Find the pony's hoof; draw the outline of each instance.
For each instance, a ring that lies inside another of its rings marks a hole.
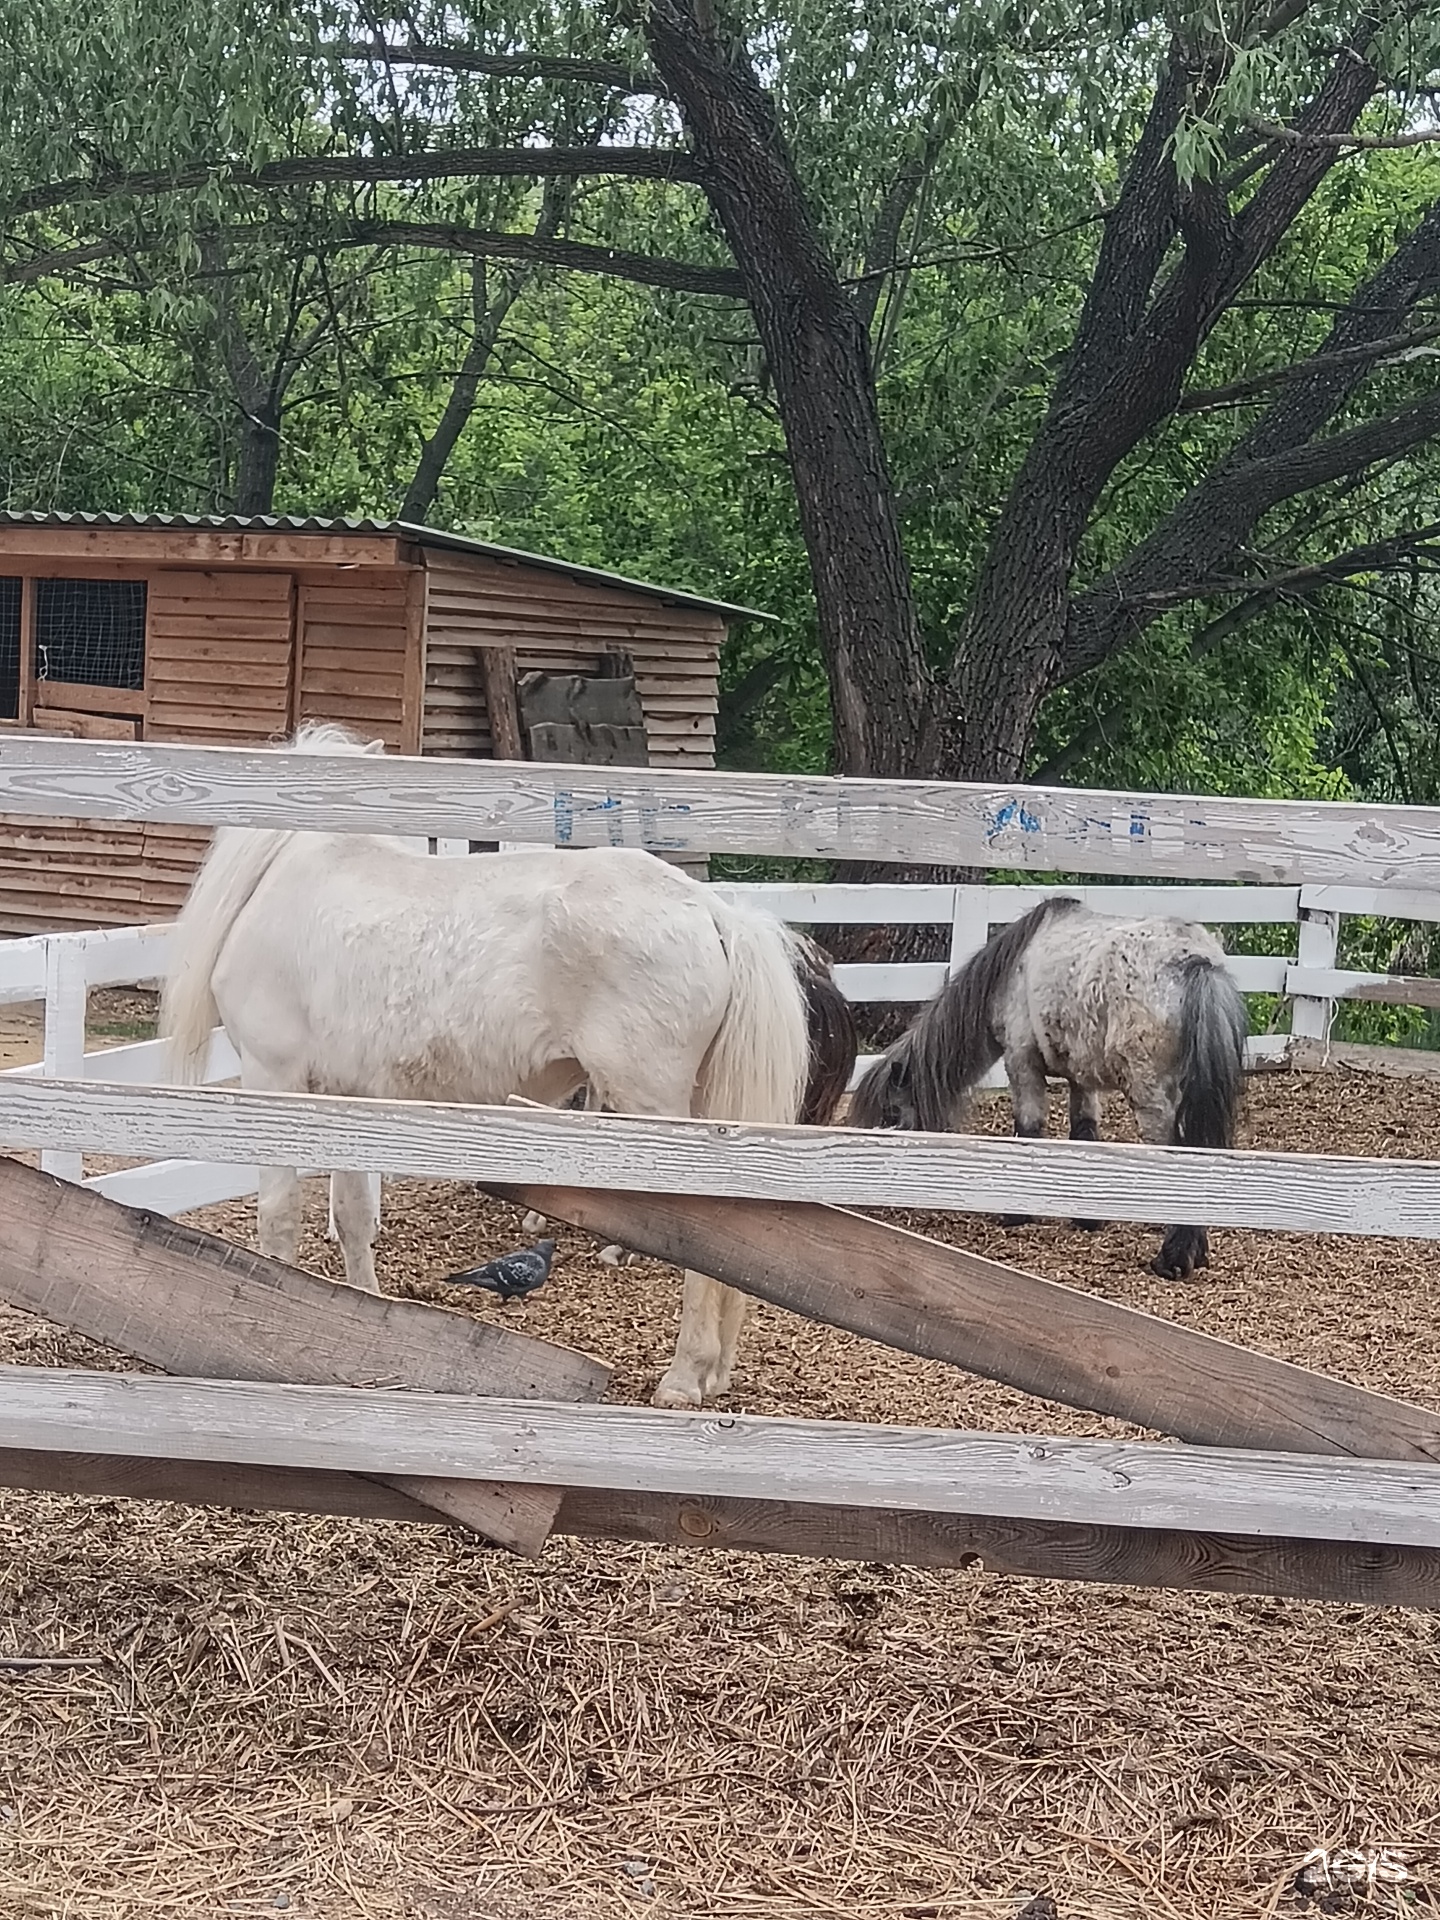
[[[692,1390],[680,1389],[662,1384],[654,1392],[651,1404],[659,1409],[695,1411],[702,1405],[702,1399],[699,1393]]]
[[[1166,1237],[1156,1258],[1151,1264],[1151,1271],[1161,1278],[1173,1280],[1188,1280],[1208,1264],[1208,1236],[1201,1230],[1178,1230]]]

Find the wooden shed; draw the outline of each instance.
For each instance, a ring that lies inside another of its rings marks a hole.
[[[768,617],[705,598],[407,523],[304,519],[0,513],[0,727],[96,738],[264,745],[308,719],[341,720],[405,753],[712,766],[720,649],[732,622]],[[207,838],[191,828],[0,818],[0,933],[143,922],[176,912]]]

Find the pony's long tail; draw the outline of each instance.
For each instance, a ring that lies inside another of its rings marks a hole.
[[[1243,995],[1225,968],[1204,955],[1192,955],[1180,963],[1182,990],[1180,1025],[1179,1094],[1174,1133],[1175,1145],[1226,1149],[1233,1146],[1236,1114],[1242,1083],[1248,1016]]]
[[[859,1051],[858,1030],[853,1009],[835,981],[831,959],[816,943],[792,931],[792,949],[806,1003],[810,1045],[809,1078],[799,1118],[805,1125],[824,1126],[832,1123],[849,1083]]]
[[[211,980],[233,925],[285,845],[295,836],[292,829],[218,828],[173,930],[170,966],[162,996],[158,1031],[170,1040],[169,1067],[176,1082],[194,1081],[198,1077],[218,1015]],[[344,728],[330,723],[313,723],[303,727],[279,750],[287,752],[368,754],[382,750],[382,742],[362,742]]]
[[[903,1090],[901,1105],[914,1113],[913,1124],[924,1131],[948,1131],[965,1096],[1003,1053],[993,1019],[992,1007],[1041,929],[1057,915],[1074,911],[1081,903],[1070,896],[1049,897],[997,933],[939,990],[908,1032],[879,1059],[860,1082],[852,1101],[849,1123],[860,1128],[885,1126],[897,1093]]]
[[[171,962],[161,998],[159,1032],[169,1040],[169,1069],[173,1080],[178,1083],[197,1080],[218,1015],[212,989],[213,976],[226,940],[240,914],[292,834],[284,830],[220,828],[216,834],[175,925],[171,948]]]
[[[711,897],[708,902],[729,961],[731,992],[728,1006],[702,1068],[698,1089],[698,1108],[706,1117],[792,1124],[801,1113],[810,1072],[810,1035],[805,992],[801,983],[796,939],[783,924],[767,914]]]

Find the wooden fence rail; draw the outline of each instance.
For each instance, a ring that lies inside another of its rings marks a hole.
[[[1281,1153],[1207,1151],[1004,1138],[754,1126],[736,1123],[574,1113],[525,1106],[475,1107],[188,1088],[122,1088],[92,1082],[0,1080],[0,1143],[159,1157],[185,1153],[245,1165],[315,1166],[439,1179],[720,1195],[879,1208],[1012,1212],[1018,1204],[1035,1214],[1440,1239],[1440,1163]]]
[[[666,1495],[571,1488],[562,1490],[555,1532],[595,1539],[626,1540],[672,1547],[796,1555],[1135,1586],[1283,1596],[1345,1604],[1440,1607],[1440,1551],[1422,1548],[1139,1527],[817,1505],[788,1501]],[[0,1448],[0,1486],[83,1495],[414,1522],[416,1510],[379,1480],[332,1472]]]
[[[1145,1527],[1440,1548],[1440,1465],[1249,1451],[714,1414],[372,1389],[360,1394],[344,1388],[19,1367],[0,1368],[0,1448],[319,1469],[351,1473],[747,1499]]]
[[[203,825],[232,824],[572,845],[634,845],[671,853],[747,853],[1193,879],[1226,879],[1277,885],[1310,883],[1440,890],[1440,809],[1000,786],[543,765],[401,757],[295,756],[245,749],[85,742],[19,735],[0,739],[0,812]]]

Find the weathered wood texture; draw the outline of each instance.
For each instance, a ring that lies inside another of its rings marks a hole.
[[[409,646],[409,577],[406,572],[357,569],[305,584],[299,589],[298,684],[295,721],[334,721],[348,726],[367,737],[381,739],[388,750],[399,751],[404,744],[404,701]]]
[[[0,1158],[0,1295],[11,1303],[171,1372],[260,1381],[298,1381],[351,1386],[383,1382],[443,1393],[502,1393],[509,1399],[599,1397],[609,1369],[586,1356],[432,1307],[372,1295],[311,1276],[171,1221],[144,1213]],[[554,1518],[555,1499],[542,1490],[448,1486],[422,1488],[406,1481],[398,1491],[524,1551],[538,1551]]]
[[[146,663],[146,738],[153,741],[189,740],[204,744],[269,742],[284,735],[291,711],[291,662],[294,627],[293,582],[288,572],[158,571],[149,583],[147,597]]]
[[[475,652],[488,720],[493,758],[520,762],[527,758],[518,702],[518,670],[514,647],[478,647]]]
[[[604,656],[621,649],[632,656],[653,765],[706,768],[713,765],[715,715],[718,708],[718,659],[726,628],[718,614],[621,588],[524,569],[485,557],[432,551],[426,555],[429,590],[425,752],[503,758],[492,736],[477,648],[514,648],[518,672],[596,673]],[[477,828],[475,838],[520,838],[485,829]]]
[[[1440,1547],[1440,1465],[1276,1453],[868,1425],[436,1394],[19,1367],[0,1369],[0,1447],[510,1483],[864,1507],[1427,1547]]]
[[[273,1094],[223,1089],[117,1087],[98,1082],[0,1079],[0,1143],[160,1158],[178,1156],[245,1165],[297,1165],[488,1182],[703,1194],[786,1201],[817,1200],[843,1206],[1009,1212],[1021,1195],[1027,1211],[1047,1216],[1200,1221],[1213,1225],[1440,1239],[1440,1163],[958,1136],[756,1126],[733,1123]]]
[[[790,1311],[1001,1382],[1044,1399],[1103,1413],[1197,1444],[1440,1462],[1440,1416],[866,1217],[824,1206],[567,1190],[529,1186],[494,1186],[495,1195],[681,1267],[694,1268]]]
[[[628,844],[681,852],[751,852],[1070,871],[1215,878],[1282,884],[1353,881],[1440,890],[1440,809],[813,778],[676,769],[518,769],[506,763],[307,757],[302,769],[270,753],[73,742],[0,734],[0,806],[18,811],[207,825],[223,820],[241,824],[570,844]]]
[[[1337,1068],[1386,1074],[1399,1078],[1440,1078],[1440,1053],[1432,1050],[1373,1045],[1296,1037],[1289,1041],[1278,1065],[1297,1071],[1326,1071]]]
[[[555,1531],[590,1538],[992,1572],[1016,1576],[1233,1593],[1270,1594],[1348,1604],[1440,1606],[1440,1554],[1430,1549],[985,1517],[828,1507],[810,1504],[566,1489]],[[162,1500],[194,1505],[433,1523],[440,1519],[372,1479],[321,1471],[0,1449],[0,1486],[94,1497]]]

